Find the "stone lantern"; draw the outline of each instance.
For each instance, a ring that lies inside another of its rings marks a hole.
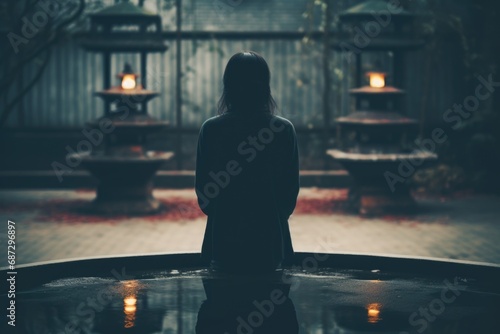
[[[404,83],[405,53],[423,45],[423,41],[417,38],[413,28],[415,15],[403,9],[394,7],[393,2],[380,0],[370,0],[351,8],[340,14],[340,37],[335,44],[336,49],[349,53],[356,58],[356,88],[350,89],[350,94],[355,100],[355,111],[337,119],[337,147],[326,152],[347,169],[354,182],[350,190],[350,198],[354,207],[363,215],[374,215],[409,210],[415,206],[406,177],[398,175],[401,164],[415,162],[413,168],[423,168],[437,159],[437,154],[415,147],[414,142],[417,136],[417,121],[408,117],[403,114],[401,101],[406,92],[397,86]],[[387,73],[378,70],[362,73],[363,54],[384,51],[393,57],[392,73],[394,85],[387,85]],[[406,182],[392,183],[394,176]]]
[[[90,127],[97,129],[105,122],[110,131],[105,134],[104,146],[87,154],[80,154],[77,158],[81,159],[83,166],[87,169],[98,179],[97,196],[91,207],[92,211],[105,214],[125,214],[136,215],[156,213],[162,206],[153,196],[152,179],[159,168],[173,156],[173,152],[151,151],[146,148],[148,134],[164,130],[168,126],[168,122],[156,120],[147,114],[147,103],[159,93],[146,89],[147,77],[147,54],[153,52],[164,52],[168,49],[161,35],[162,26],[160,16],[149,12],[125,0],[112,6],[90,15],[90,30],[80,38],[81,45],[88,51],[102,53],[103,60],[104,89],[95,93],[106,102],[103,117],[89,123]],[[130,64],[125,64],[122,72],[117,74],[119,84],[111,85],[111,58],[113,53],[140,53],[140,74],[135,74]],[[137,83],[140,76],[141,84]]]

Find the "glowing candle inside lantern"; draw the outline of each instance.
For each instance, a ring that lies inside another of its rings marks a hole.
[[[368,73],[368,74],[370,82],[370,87],[377,88],[381,88],[385,87],[385,73],[373,72]]]
[[[136,86],[136,82],[135,75],[133,74],[124,74],[123,76],[121,85],[123,89],[134,89]]]

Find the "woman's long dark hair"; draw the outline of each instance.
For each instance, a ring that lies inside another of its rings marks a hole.
[[[271,94],[270,83],[270,71],[268,65],[262,56],[255,52],[251,51],[246,51],[233,55],[226,66],[223,78],[223,93],[218,104],[218,114],[233,112],[251,113],[266,112],[272,114],[276,112],[277,106]]]

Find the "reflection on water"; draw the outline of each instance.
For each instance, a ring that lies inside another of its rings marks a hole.
[[[277,275],[256,277],[215,276],[204,270],[184,272],[151,273],[139,279],[119,282],[112,279],[86,278],[59,280],[28,292],[17,294],[19,333],[76,333],[108,334],[131,333],[196,334],[318,333],[383,333],[398,334],[402,332],[417,333],[423,325],[423,319],[419,314],[413,323],[408,318],[422,307],[433,310],[429,305],[440,296],[445,286],[442,279],[410,277],[406,278],[367,272],[325,272],[312,275],[294,271],[291,278]],[[453,302],[447,303],[443,313],[435,316],[435,320],[426,322],[426,333],[455,334],[498,333],[496,321],[500,303],[500,292],[489,285],[487,289],[469,280],[466,287],[460,284],[454,287],[460,293]]]
[[[368,305],[367,304],[368,318],[368,322],[371,323],[377,323],[380,319],[379,314],[380,316],[380,313],[381,305],[377,303],[372,303]]]
[[[125,328],[129,328],[134,327],[135,323],[137,307],[137,298],[136,298],[138,283],[135,279],[132,281],[127,281],[123,284],[125,285],[124,289],[127,296],[123,299],[124,303],[123,307],[125,316],[124,325]]]
[[[125,322],[124,327],[126,328],[130,328],[134,326],[135,317],[137,308],[136,306],[137,300],[135,297],[131,296],[124,299],[124,304]]]
[[[207,299],[202,304],[199,311],[196,329],[196,334],[233,333],[267,333],[271,334],[280,333],[295,334],[299,329],[295,308],[289,294],[291,285],[284,283],[281,279],[281,272],[263,277],[209,277],[202,280]]]

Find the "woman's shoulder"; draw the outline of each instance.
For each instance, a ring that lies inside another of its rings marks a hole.
[[[295,129],[291,121],[284,117],[275,115],[272,115],[270,120],[269,122],[269,126],[272,131],[276,133],[279,132],[286,133],[286,134],[294,136],[295,134]]]
[[[243,119],[243,123],[258,121],[258,123],[262,124],[261,126],[268,126],[263,124],[267,124],[274,129],[285,129],[289,131],[294,131],[294,127],[291,121],[284,117],[276,115],[266,114],[268,115],[255,115],[251,117],[247,116],[247,117]],[[227,114],[218,115],[205,120],[201,127],[202,132],[204,130],[217,131],[217,129],[222,129],[232,125],[236,125],[242,121],[238,122],[238,115],[229,113],[225,113]]]
[[[289,128],[291,128],[293,129],[294,127],[291,121],[284,117],[276,115],[272,115],[270,120],[276,124],[282,124]]]
[[[220,126],[225,123],[226,118],[227,120],[227,115],[225,114],[221,115],[219,115],[211,117],[204,121],[201,127],[202,131],[204,128],[205,130],[208,129]]]
[[[200,135],[205,136],[211,136],[219,134],[224,131],[227,131],[227,129],[232,124],[229,124],[227,114],[222,114],[224,115],[219,115],[211,117],[204,121],[200,129]]]

